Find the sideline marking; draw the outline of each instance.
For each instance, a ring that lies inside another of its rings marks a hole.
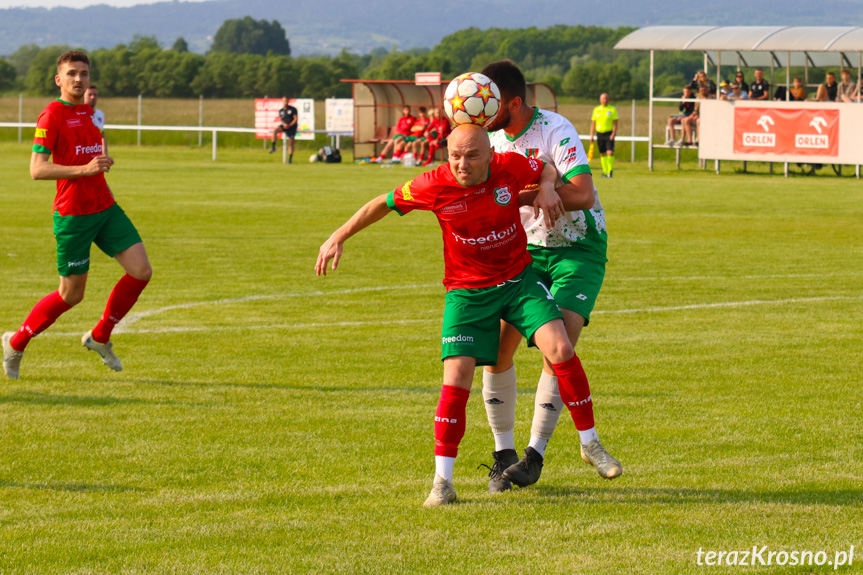
[[[180,333],[218,331],[311,329],[325,327],[349,327],[371,325],[399,325],[440,322],[440,318],[433,319],[414,319],[359,321],[325,322],[286,324],[218,326],[148,328],[123,330],[124,333],[139,334]],[[831,296],[774,300],[754,300],[735,302],[723,302],[689,305],[617,310],[594,310],[593,315],[608,314],[659,313],[663,312],[687,310],[754,306],[759,305],[782,305],[813,302],[863,300],[863,295],[858,296]],[[191,304],[180,304],[169,308],[189,307],[226,302],[234,303],[253,299],[273,299],[277,297],[297,297],[293,295],[286,296],[253,296],[231,300],[217,300],[210,302],[195,302]],[[40,336],[79,336],[81,332],[52,332],[48,331]],[[371,291],[379,288],[361,288],[357,290],[342,291],[337,293],[351,293],[357,291]],[[158,313],[167,309],[165,307],[150,311]],[[119,325],[113,332],[118,332]]]

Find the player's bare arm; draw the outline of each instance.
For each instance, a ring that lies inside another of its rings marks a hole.
[[[385,217],[391,210],[387,204],[387,194],[383,194],[370,201],[362,207],[344,224],[333,233],[330,237],[320,248],[315,267],[316,276],[326,275],[327,264],[332,259],[332,270],[336,270],[343,250],[343,245],[345,241],[363,229]]]
[[[72,179],[93,176],[109,171],[114,162],[109,156],[103,155],[94,157],[88,164],[80,166],[67,166],[56,164],[50,161],[50,155],[34,151],[31,155],[30,170],[31,178],[35,180],[51,180]]]
[[[555,189],[555,185],[557,177],[557,172],[553,165],[546,163],[541,174],[536,198],[533,203],[534,211],[534,217],[539,218],[540,209],[543,214],[546,226],[553,227],[557,219],[565,214],[565,208],[561,198]]]
[[[595,189],[591,174],[586,173],[573,176],[567,183],[556,189],[556,190],[562,201],[565,209],[568,211],[578,211],[593,208],[595,201]]]

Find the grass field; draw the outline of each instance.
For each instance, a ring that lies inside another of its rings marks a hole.
[[[699,567],[698,550],[825,551],[829,559],[855,545],[854,564],[837,572],[858,573],[863,562],[863,387],[863,186],[857,179],[730,173],[719,175],[660,163],[656,173],[620,161],[613,180],[597,179],[610,230],[609,263],[603,292],[578,350],[591,381],[600,437],[625,466],[624,477],[607,483],[579,460],[576,432],[565,415],[550,446],[539,484],[497,497],[485,493],[492,445],[477,384],[468,405],[468,425],[455,472],[460,504],[432,511],[421,507],[433,481],[433,415],[440,389],[439,332],[443,304],[441,235],[431,214],[391,215],[348,242],[340,270],[324,279],[312,274],[318,245],[364,201],[403,182],[417,170],[354,165],[286,165],[259,150],[224,150],[215,164],[197,149],[114,146],[109,184],[144,237],[156,273],[133,313],[113,340],[126,369],[117,375],[80,347],[80,335],[95,323],[121,269],[94,248],[87,299],[28,347],[19,381],[0,380],[0,573],[404,573],[553,574],[828,573],[834,567]],[[51,219],[52,183],[29,181],[27,145],[0,144],[1,328],[15,329],[40,297],[57,287]],[[527,440],[540,357],[523,348],[516,359],[521,381],[516,436],[520,448]]]

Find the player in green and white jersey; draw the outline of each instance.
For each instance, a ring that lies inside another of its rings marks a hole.
[[[564,315],[567,332],[574,347],[583,327],[587,325],[604,277],[606,260],[607,237],[605,214],[594,185],[584,148],[577,132],[570,122],[559,114],[526,105],[526,82],[521,72],[513,62],[505,60],[488,65],[482,72],[497,84],[502,94],[501,111],[489,128],[491,143],[498,153],[514,151],[555,166],[559,174],[557,190],[569,212],[550,228],[531,211],[522,210],[521,214],[535,271],[550,291]],[[523,487],[539,480],[545,450],[564,406],[552,366],[545,360],[537,391],[530,443],[520,461],[514,446],[516,379],[513,357],[521,340],[520,333],[503,322],[497,365],[485,367],[483,393],[487,414],[495,439],[494,464],[490,472],[489,492],[507,491],[513,483]],[[582,458],[595,467],[601,476],[611,479],[622,474],[622,466],[602,446],[594,428],[579,430]]]

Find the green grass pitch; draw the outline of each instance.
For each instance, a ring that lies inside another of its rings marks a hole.
[[[853,178],[705,172],[659,163],[657,173],[619,161],[614,180],[597,179],[610,230],[609,261],[604,289],[578,350],[592,384],[599,435],[626,468],[623,477],[608,483],[580,461],[572,420],[562,417],[538,485],[498,496],[485,493],[492,446],[477,382],[468,406],[468,425],[454,473],[460,503],[438,511],[421,508],[433,478],[433,415],[440,389],[439,332],[443,304],[441,238],[432,214],[391,215],[348,242],[339,271],[323,279],[312,274],[318,246],[365,201],[402,183],[419,170],[371,166],[307,164],[307,152],[291,167],[261,150],[223,150],[214,164],[207,149],[115,147],[109,185],[144,237],[155,271],[151,284],[113,341],[126,369],[116,375],[80,346],[80,336],[96,322],[121,269],[95,248],[86,299],[28,347],[19,381],[0,380],[0,574],[167,573],[526,573],[535,574],[830,573],[834,567],[699,567],[697,551],[752,550],[834,552],[857,548],[854,564],[837,572],[857,573],[863,563],[863,319],[863,184]],[[57,287],[51,212],[54,184],[29,180],[27,146],[0,143],[1,330],[15,329],[40,297]],[[527,442],[540,357],[525,347],[516,358],[520,386],[516,439],[521,449]]]

